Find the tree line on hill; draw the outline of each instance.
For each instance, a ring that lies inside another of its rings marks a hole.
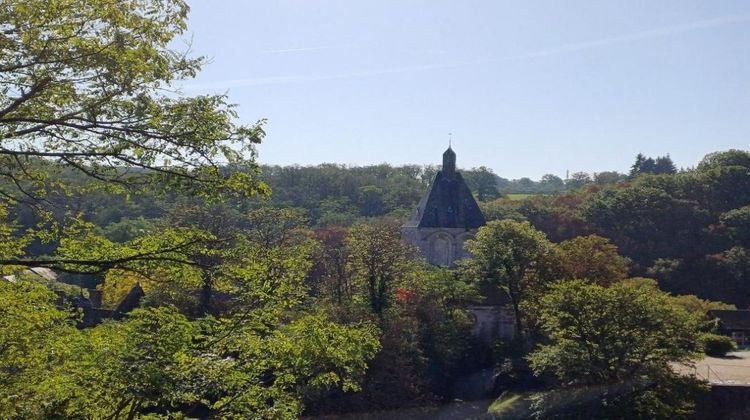
[[[379,217],[406,218],[412,213],[439,167],[414,165],[394,166],[384,164],[360,167],[330,164],[315,166],[259,166],[258,179],[272,194],[261,197],[239,200],[227,197],[235,206],[245,209],[269,206],[280,208],[296,208],[303,211],[312,225],[321,227],[338,225],[347,226],[366,218]],[[103,228],[122,231],[135,228],[144,221],[162,216],[165,208],[187,198],[172,194],[143,191],[138,194],[124,195],[89,188],[75,191],[70,195],[57,194],[52,190],[46,199],[63,207],[70,207],[81,211],[89,221]],[[529,195],[542,194],[559,194],[588,185],[610,185],[628,180],[627,176],[614,172],[604,172],[591,175],[581,172],[575,173],[565,181],[553,175],[546,175],[538,182],[525,178],[510,181],[499,177],[486,167],[460,170],[476,199],[480,202],[489,202],[513,194]],[[40,166],[47,175],[77,185],[84,185],[89,182],[86,173],[50,167],[42,161],[31,161],[30,167]],[[20,223],[28,228],[39,221],[28,209],[21,209]],[[227,172],[245,171],[241,168],[227,169]]]
[[[744,308],[750,306],[750,290],[745,281],[749,272],[747,232],[750,209],[750,157],[747,151],[732,150],[708,154],[695,169],[668,174],[645,173],[618,184],[602,187],[593,185],[568,193],[552,196],[535,196],[521,201],[499,200],[481,205],[488,219],[528,220],[555,242],[593,233],[610,239],[631,262],[630,269],[633,275],[656,278],[664,289],[674,293],[699,295],[705,298],[729,302]]]

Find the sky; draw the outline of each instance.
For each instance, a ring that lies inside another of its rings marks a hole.
[[[679,168],[695,166],[706,153],[733,148],[750,149],[750,1],[642,0],[618,1],[386,0],[192,0],[187,39],[194,53],[211,59],[196,79],[182,82],[184,94],[227,93],[244,124],[267,118],[267,135],[259,150],[259,162],[265,164],[439,164],[451,133],[459,168],[486,166],[502,177],[537,179],[548,172],[565,178],[566,172],[627,171],[639,151],[653,157],[669,154]]]

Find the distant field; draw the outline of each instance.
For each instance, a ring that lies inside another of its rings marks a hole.
[[[522,200],[529,197],[535,195],[533,194],[507,194],[506,197],[507,198],[511,200]]]

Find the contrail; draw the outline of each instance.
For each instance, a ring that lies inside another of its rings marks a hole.
[[[733,15],[695,21],[683,24],[647,30],[589,41],[567,44],[548,49],[533,51],[525,53],[450,63],[396,68],[390,68],[322,75],[294,75],[246,78],[182,85],[184,90],[200,90],[216,88],[246,87],[345,79],[391,74],[407,73],[481,65],[509,61],[517,61],[572,53],[614,45],[640,41],[708,28],[740,23],[750,22],[750,15]],[[312,47],[306,48],[283,50],[270,50],[279,52],[294,51],[308,51],[334,47]]]

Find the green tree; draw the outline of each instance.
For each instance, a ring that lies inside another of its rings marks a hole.
[[[571,174],[569,179],[565,179],[565,185],[567,189],[572,190],[578,189],[582,187],[594,183],[591,177],[588,173],[584,172],[576,172]]]
[[[385,211],[384,194],[381,188],[371,185],[367,185],[358,189],[358,203],[360,208],[360,212],[363,216],[370,217],[383,215]]]
[[[580,279],[606,286],[626,278],[628,273],[628,260],[618,254],[617,247],[607,239],[596,235],[580,236],[563,242],[558,245],[559,252],[558,257],[562,277],[566,279]]]
[[[349,270],[372,313],[382,316],[385,309],[389,307],[392,302],[394,291],[394,285],[413,270],[413,263],[409,256],[414,253],[401,239],[400,227],[397,223],[386,221],[377,221],[370,223],[363,223],[352,227],[346,239],[346,245],[350,252],[349,263]]]
[[[301,284],[307,265],[287,255],[271,255],[259,247],[234,267],[224,266],[229,273],[221,281],[233,280],[233,305],[218,318],[209,317],[191,321],[172,307],[166,306],[137,309],[122,321],[109,321],[82,332],[75,328],[70,313],[55,307],[55,295],[40,286],[24,281],[0,283],[0,301],[3,305],[0,321],[0,406],[6,416],[28,418],[66,417],[85,418],[135,418],[154,411],[189,414],[196,410],[213,417],[298,418],[307,401],[330,389],[357,390],[370,360],[379,350],[378,330],[370,324],[337,325],[322,315],[305,313],[301,305],[304,294]]]
[[[86,384],[87,401],[98,401],[90,407],[77,408],[95,417],[133,418],[142,410],[154,407],[176,409],[179,403],[197,402],[201,395],[200,391],[190,389],[190,384],[185,382],[181,373],[188,368],[192,358],[192,343],[197,335],[197,327],[172,307],[136,309],[125,322],[107,322],[85,332],[87,340],[80,367],[71,366],[71,377],[79,383]]]
[[[264,135],[261,123],[246,126],[235,124],[236,111],[223,95],[191,96],[173,93],[177,88],[175,82],[193,78],[206,60],[174,49],[175,42],[186,30],[188,7],[182,0],[127,0],[122,2],[69,0],[8,0],[0,5],[0,19],[4,26],[0,41],[0,74],[4,93],[0,99],[0,167],[0,197],[6,202],[26,205],[39,215],[38,240],[49,243],[57,240],[68,216],[77,217],[76,208],[57,208],[58,198],[96,188],[110,193],[181,192],[212,199],[266,194],[269,188],[256,177],[255,146]],[[33,261],[16,261],[12,258],[0,262],[4,265],[17,263],[33,265]],[[111,266],[113,261],[87,261],[88,265]],[[76,177],[83,177],[87,182],[76,182]]]
[[[721,215],[720,219],[722,223],[727,229],[731,238],[737,243],[750,248],[750,206],[745,206],[740,208],[729,211]]]
[[[233,123],[235,112],[223,96],[191,96],[167,94],[176,81],[193,78],[205,61],[172,49],[174,42],[186,29],[188,6],[181,0],[128,0],[124,2],[41,0],[23,1],[9,0],[0,7],[0,19],[5,25],[0,43],[0,72],[5,94],[0,101],[0,135],[4,142],[0,150],[6,178],[37,182],[43,175],[33,165],[55,161],[105,183],[151,188],[154,175],[175,187],[184,187],[201,194],[214,195],[218,192],[236,191],[253,194],[259,186],[248,172],[225,172],[219,170],[219,162],[252,167],[253,145],[263,137],[261,126],[238,126]],[[125,174],[119,169],[131,167],[147,170]],[[56,180],[48,176],[43,181],[48,186]]]
[[[703,229],[711,220],[707,211],[692,201],[674,197],[663,189],[645,185],[635,185],[625,188],[604,190],[587,198],[578,209],[585,220],[593,225],[597,233],[612,240],[619,248],[622,253],[643,266],[650,266],[654,259],[687,256],[692,256],[696,251],[696,245],[705,242],[705,233]],[[641,176],[638,180],[650,178]]]
[[[494,200],[502,196],[498,188],[498,178],[491,169],[483,166],[463,171],[461,172],[468,186],[480,202]]]
[[[553,246],[543,233],[533,228],[530,223],[504,220],[490,222],[478,230],[475,239],[466,242],[466,249],[472,254],[473,258],[466,260],[462,267],[464,277],[472,281],[483,282],[493,287],[499,287],[508,295],[514,311],[515,318],[516,338],[523,339],[524,324],[521,306],[528,298],[532,290],[542,279],[542,274],[554,251]]]
[[[79,332],[75,329],[71,315],[55,307],[56,295],[43,286],[24,281],[10,282],[3,279],[0,283],[0,411],[8,418],[41,418],[48,414],[45,410],[56,398],[65,398],[69,396],[69,389],[64,382],[58,382],[58,375],[65,370],[65,361],[74,355],[75,344],[79,337]]]
[[[678,170],[668,154],[666,156],[658,157],[656,158],[654,166],[654,173],[659,174],[675,174]]]
[[[639,175],[647,173],[654,173],[655,161],[651,158],[639,153],[636,157],[635,163],[631,166],[630,175],[631,178],[637,177]]]
[[[750,169],[750,152],[742,150],[732,149],[726,151],[710,153],[704,157],[698,165],[697,169],[700,171],[705,171],[723,166],[737,166]]]
[[[517,221],[522,221],[526,220],[525,216],[519,212],[518,207],[514,202],[506,199],[499,199],[492,201],[478,203],[487,221],[509,219]]]
[[[348,233],[345,229],[337,227],[327,227],[315,231],[315,239],[319,242],[314,259],[314,264],[309,273],[309,277],[320,296],[324,299],[329,299],[341,306],[347,302],[351,302],[354,292],[354,287],[348,265],[349,251],[345,242]]]
[[[539,192],[546,193],[551,193],[560,192],[564,190],[565,185],[563,180],[559,177],[555,175],[551,174],[544,174],[539,182]]]
[[[627,176],[614,171],[603,171],[605,172],[594,173],[594,183],[598,185],[602,185],[615,184],[622,181],[627,178]]]
[[[691,392],[700,388],[693,378],[678,376],[673,369],[671,363],[690,364],[700,347],[698,340],[700,333],[700,317],[672,304],[670,296],[653,288],[636,288],[620,283],[607,288],[578,280],[555,284],[541,300],[539,321],[551,342],[539,346],[528,358],[536,374],[553,373],[567,388],[589,387],[588,393],[602,392],[595,398],[582,401],[571,398],[568,402],[571,415],[581,417],[587,416],[625,418],[670,418],[686,416],[692,409]],[[539,405],[542,411],[555,411],[543,397]]]

